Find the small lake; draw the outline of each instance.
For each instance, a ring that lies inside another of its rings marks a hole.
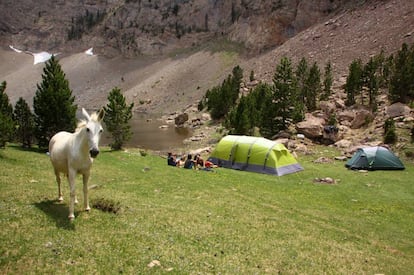
[[[131,139],[125,143],[125,147],[132,147],[152,150],[165,151],[183,146],[184,139],[191,137],[192,131],[187,128],[178,128],[173,124],[168,124],[161,120],[160,121],[161,115],[151,115],[140,113],[133,113],[133,116],[130,122],[132,134]],[[111,141],[111,134],[106,130],[101,140],[101,145],[107,146]],[[168,125],[168,128],[159,128],[164,125]]]

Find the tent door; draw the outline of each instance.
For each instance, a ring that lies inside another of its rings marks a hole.
[[[270,147],[266,154],[263,165],[263,170],[265,170],[268,158],[269,158],[270,152],[272,152],[272,151],[274,147],[275,145],[276,147],[276,143],[271,147]]]

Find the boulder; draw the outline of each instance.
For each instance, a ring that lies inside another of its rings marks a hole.
[[[305,120],[297,124],[296,127],[297,132],[300,133],[304,134],[306,137],[311,139],[318,138],[322,137],[323,133],[323,126],[325,122],[324,118],[319,118],[314,116],[311,114],[306,114],[305,116]]]
[[[211,115],[208,113],[204,113],[201,115],[201,119],[204,121],[210,121],[211,119]]]
[[[337,116],[337,120],[343,124],[348,124],[343,122],[349,122],[353,121],[355,117],[355,113],[349,110],[344,110],[346,111],[339,112]]]
[[[182,113],[175,117],[174,122],[175,120],[175,125],[177,126],[181,126],[186,122],[188,121],[189,117],[187,113]]]
[[[194,155],[193,156],[198,154],[202,155],[200,154],[210,153],[212,152],[212,148],[210,147],[202,147],[204,148],[200,148],[190,151],[190,154]]]
[[[277,143],[283,144],[285,147],[288,147],[289,139],[287,138],[279,138],[273,141],[275,141]]]
[[[335,100],[335,104],[336,108],[340,109],[344,109],[346,107],[345,102],[345,101],[339,98],[336,98]]]
[[[312,181],[316,183],[331,184],[336,184],[337,181],[335,179],[328,177],[324,178],[316,178]]]
[[[344,139],[337,141],[335,144],[336,147],[341,148],[349,148],[352,144],[352,142],[348,140]]]
[[[387,115],[391,118],[393,118],[401,116],[407,116],[410,114],[411,110],[407,105],[398,102],[389,106],[386,111]]]
[[[336,160],[343,161],[349,160],[348,159],[348,157],[344,156],[337,156],[333,158]]]
[[[413,122],[414,121],[414,117],[410,116],[406,117],[402,120],[407,123],[408,122]]]
[[[350,128],[348,126],[344,125],[340,125],[338,126],[339,130],[340,136],[343,136],[349,133],[350,132]]]
[[[271,138],[272,140],[279,139],[288,139],[292,136],[291,135],[289,132],[285,131],[281,130],[283,131],[280,131],[275,135]]]
[[[200,126],[204,124],[204,122],[202,122],[200,118],[195,118],[191,119],[191,124],[190,122],[191,127],[195,128],[196,127]]]
[[[366,125],[374,120],[374,115],[370,111],[363,109],[357,111],[353,120],[350,127],[352,128],[350,129],[357,129],[365,125]]]
[[[327,101],[320,101],[319,104],[319,108],[328,116],[334,112],[336,111],[335,103]]]
[[[339,140],[340,136],[338,133],[339,133],[339,128],[333,125],[327,125],[329,126],[324,126],[323,134],[323,138],[328,141],[330,141],[333,143]]]
[[[320,157],[312,162],[317,163],[329,163],[333,162],[331,158],[325,157]]]
[[[293,148],[294,146],[294,150],[297,152],[306,153],[308,152],[308,149],[306,145],[301,143],[297,143],[293,145],[291,145],[289,144],[290,149],[291,147]]]

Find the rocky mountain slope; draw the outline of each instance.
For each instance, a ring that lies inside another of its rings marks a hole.
[[[89,33],[79,41],[65,41],[67,25],[65,20],[58,20],[63,11],[69,17],[73,17],[84,10],[79,8],[83,1],[52,1],[20,1],[16,2],[4,0],[0,4],[0,18],[1,48],[0,79],[8,81],[7,91],[13,103],[21,96],[30,103],[41,78],[43,64],[33,65],[33,56],[15,53],[8,47],[9,43],[20,49],[36,51],[48,50],[53,53],[60,52],[58,56],[76,97],[77,103],[88,108],[98,108],[105,104],[107,95],[114,86],[120,87],[130,101],[134,102],[137,110],[158,113],[167,113],[177,110],[195,102],[211,87],[220,84],[235,65],[239,64],[243,69],[247,78],[252,69],[259,80],[271,81],[274,69],[282,56],[288,56],[295,62],[305,56],[309,62],[316,62],[322,66],[328,61],[332,61],[336,90],[344,83],[348,67],[352,60],[359,58],[366,59],[382,50],[387,54],[392,53],[399,49],[404,42],[410,44],[414,43],[414,2],[399,0],[377,1],[350,1],[347,6],[341,6],[341,1],[311,1],[315,6],[309,6],[309,1],[297,1],[297,14],[289,24],[294,25],[305,22],[297,19],[307,17],[303,14],[328,14],[323,16],[308,16],[314,21],[320,21],[298,33],[299,27],[295,27],[297,34],[286,41],[281,45],[265,51],[267,47],[281,42],[251,43],[260,46],[263,53],[251,55],[240,54],[242,47],[237,43],[229,42],[229,37],[241,37],[243,28],[245,37],[235,41],[257,41],[248,32],[259,34],[258,28],[265,32],[272,30],[260,24],[254,19],[261,16],[268,9],[273,9],[265,4],[272,1],[243,1],[234,7],[240,8],[243,3],[249,12],[240,13],[237,21],[229,27],[227,38],[209,40],[202,45],[191,49],[176,51],[174,55],[156,55],[127,58],[121,55],[107,56],[102,53],[109,52],[114,53],[115,46],[103,46],[95,41],[101,39],[108,43],[107,39],[100,36],[90,38]],[[166,8],[165,1],[126,1],[125,6],[116,1],[86,1],[84,7],[100,10],[103,5],[118,5],[120,10],[124,10],[127,4],[143,10],[151,9],[155,3],[164,3],[162,7]],[[197,10],[203,1],[182,1],[181,14],[187,6]],[[83,51],[93,46],[98,55],[86,56]],[[236,28],[243,22],[251,22],[246,25],[256,24],[256,27]],[[117,12],[114,16],[125,17],[125,12]],[[168,46],[177,47],[176,43],[169,41]],[[272,12],[283,12],[287,13],[286,8]],[[218,1],[207,1],[210,6]],[[231,15],[231,5],[226,11]],[[224,7],[215,7],[221,11]],[[336,12],[327,13],[328,9]],[[193,34],[186,34],[187,39]],[[161,12],[161,6],[156,11]],[[255,16],[249,17],[250,12]],[[39,16],[42,20],[36,21]],[[209,21],[213,20],[211,15]]]
[[[214,0],[177,0],[173,1],[159,0],[138,0],[86,1],[82,0],[66,1],[61,0],[49,1],[26,0],[22,1],[3,0],[0,4],[0,33],[3,45],[12,44],[27,49],[42,49],[68,52],[82,49],[92,44],[98,52],[107,56],[121,55],[132,57],[140,55],[156,55],[169,53],[186,48],[196,47],[211,39],[224,38],[243,45],[251,52],[259,52],[281,44],[301,31],[318,22],[325,17],[342,11],[347,8],[359,7],[361,0],[315,0],[311,1],[297,0],[260,1],[248,0],[220,1]]]
[[[269,3],[274,1],[234,1],[234,5],[224,6],[223,1],[176,1],[171,3],[181,4],[179,9],[169,8],[165,1],[131,1],[82,1],[97,11],[105,4],[111,11],[111,16],[89,31],[79,40],[66,41],[68,19],[65,26],[56,16],[62,16],[61,10],[74,18],[81,12],[80,1],[55,1],[51,4],[41,2],[36,9],[31,1],[20,1],[32,4],[33,13],[25,18],[20,18],[30,9],[18,2],[15,15],[0,16],[1,47],[0,52],[0,80],[6,80],[8,84],[6,91],[13,103],[21,96],[31,103],[37,85],[41,80],[43,64],[33,65],[33,56],[9,50],[8,43],[22,49],[47,50],[61,53],[58,57],[79,105],[91,109],[96,109],[106,104],[107,95],[114,86],[119,86],[130,102],[134,102],[136,111],[165,114],[186,109],[200,99],[208,89],[221,83],[235,65],[240,65],[244,71],[246,84],[251,70],[255,72],[256,78],[262,81],[271,81],[276,66],[283,55],[289,57],[295,62],[304,57],[311,63],[316,62],[322,67],[330,60],[334,71],[334,91],[338,100],[343,96],[342,86],[345,82],[349,64],[358,57],[365,61],[382,50],[387,54],[395,53],[403,43],[414,44],[414,2],[401,0],[366,1],[279,1],[284,8],[272,8]],[[165,28],[160,33],[155,30],[144,35],[133,26],[115,28],[122,22],[133,22],[139,18],[151,19],[153,15],[156,28]],[[172,24],[172,14],[190,26],[202,26],[208,17],[208,31],[194,31],[183,33],[179,39]],[[379,134],[386,107],[382,104],[380,108],[383,112],[376,118],[370,129],[363,129],[362,136]],[[124,48],[125,44],[120,42],[126,31],[132,31],[135,42]],[[87,56],[82,52],[93,45],[99,55]],[[32,27],[31,22],[35,22],[39,28],[17,28],[22,20]],[[14,1],[1,1],[0,6],[10,8]],[[166,10],[170,11],[165,19],[157,18]],[[54,16],[49,12],[39,12],[49,8],[58,13]],[[161,41],[160,47],[154,47],[154,40]],[[296,9],[286,8],[294,2]],[[219,13],[226,10],[227,17]],[[108,33],[113,33],[113,38],[107,37]],[[216,8],[217,15],[210,14]],[[284,24],[275,24],[278,19]],[[74,7],[70,12],[68,6]]]

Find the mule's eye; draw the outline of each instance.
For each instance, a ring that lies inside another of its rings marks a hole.
[[[103,131],[103,129],[99,129],[101,130],[98,132],[102,133]]]
[[[87,130],[85,131],[90,132],[90,129],[88,128],[85,129]]]

